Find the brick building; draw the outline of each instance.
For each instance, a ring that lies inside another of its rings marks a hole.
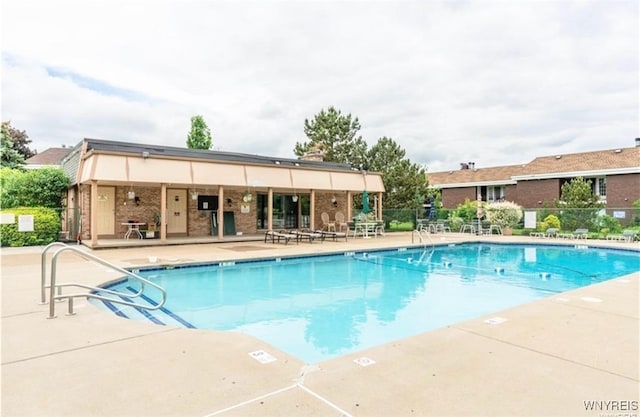
[[[451,209],[468,199],[475,200],[480,194],[483,201],[512,201],[529,210],[551,205],[556,200],[560,198],[562,185],[579,176],[591,182],[593,192],[604,202],[608,213],[617,212],[630,220],[632,203],[640,198],[640,137],[634,147],[538,157],[526,164],[483,168],[476,167],[474,163],[461,163],[461,169],[454,171],[427,173],[430,187],[441,190],[443,207]]]
[[[98,239],[122,239],[132,223],[141,223],[147,230],[152,229],[154,238],[215,236],[222,241],[226,235],[259,233],[269,229],[302,228],[321,228],[321,213],[326,212],[334,219],[336,212],[342,212],[349,219],[352,215],[352,196],[365,190],[377,197],[376,214],[381,218],[384,187],[380,173],[356,171],[347,165],[318,161],[317,155],[299,159],[291,159],[235,153],[140,144],[93,139],[83,139],[62,162],[62,168],[72,180],[72,186],[68,191],[66,228],[72,237],[78,235],[90,245],[96,246]]]

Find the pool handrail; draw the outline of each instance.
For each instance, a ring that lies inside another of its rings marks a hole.
[[[420,241],[425,247],[427,244],[423,238],[422,233],[424,231],[431,245],[433,246],[435,245],[431,237],[427,228],[423,227],[423,225],[419,225],[419,227],[412,231],[412,245],[414,242],[414,234],[417,234]]]
[[[41,284],[42,303],[45,304],[45,288],[50,288],[49,307],[49,318],[55,318],[55,301],[58,300],[68,299],[68,315],[73,315],[73,299],[78,297],[93,298],[114,303],[150,310],[156,310],[162,308],[166,301],[166,291],[160,286],[131,271],[127,270],[94,255],[88,253],[78,248],[59,242],[55,242],[45,247],[42,253],[41,260]],[[57,273],[57,259],[59,255],[66,251],[70,251],[88,260],[94,261],[100,264],[123,274],[140,282],[141,286],[137,293],[125,293],[75,282],[61,283],[56,283]],[[73,286],[109,294],[121,297],[134,298],[140,297],[143,293],[145,289],[145,284],[155,288],[161,293],[162,299],[157,305],[147,305],[124,300],[121,298],[116,298],[100,295],[93,292],[86,292],[66,294],[62,294],[62,287],[66,287]],[[53,254],[51,261],[51,273],[50,284],[46,286],[46,252],[54,246],[63,246]],[[58,288],[58,295],[54,294]]]

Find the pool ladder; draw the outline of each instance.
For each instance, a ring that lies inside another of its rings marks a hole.
[[[432,239],[428,230],[429,229],[423,228],[421,224],[418,228],[412,231],[412,245],[414,242],[414,235],[417,235],[420,242],[421,243],[426,247],[428,243],[424,240],[428,240],[431,245],[433,246],[435,245]],[[424,238],[423,235],[426,236],[427,239]]]
[[[55,318],[55,305],[56,301],[68,300],[68,315],[74,315],[73,298],[93,298],[143,309],[152,310],[160,309],[166,303],[166,292],[163,288],[133,272],[129,271],[74,246],[70,246],[60,242],[54,242],[44,248],[41,255],[41,304],[46,304],[46,290],[49,289],[49,319]],[[140,282],[140,289],[135,293],[124,293],[74,282],[64,283],[57,283],[57,259],[60,254],[68,251],[74,253],[85,259],[94,261]],[[142,296],[146,285],[157,289],[161,294],[162,298],[160,302],[154,305],[142,304],[124,300],[120,297],[131,299]],[[48,251],[55,247],[61,247],[52,254],[51,263],[51,274],[48,286],[46,282],[47,268],[46,256]],[[78,287],[91,291],[66,294],[62,293],[62,287]],[[104,294],[109,294],[115,297],[111,297],[97,294],[94,291],[99,291]]]

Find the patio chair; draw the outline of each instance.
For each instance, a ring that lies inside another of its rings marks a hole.
[[[434,226],[434,232],[436,233],[440,233],[451,232],[451,230],[448,224],[448,221],[444,220],[437,220]]]
[[[557,228],[548,228],[544,233],[543,237],[546,238],[555,238],[559,237]]]
[[[345,220],[345,215],[341,212],[336,212],[335,216],[334,227],[337,231],[342,232],[343,230],[347,230],[348,226]]]
[[[375,223],[374,234],[375,236],[380,235],[380,236],[384,236],[384,234],[385,226],[384,221],[376,221]]]
[[[357,222],[351,221],[347,223],[348,227],[347,232],[347,238],[351,235],[354,239],[359,234],[364,237],[364,230]]]
[[[325,212],[321,213],[322,226],[321,230],[332,231],[336,232],[336,229],[335,222],[331,222],[330,219],[329,214]]]

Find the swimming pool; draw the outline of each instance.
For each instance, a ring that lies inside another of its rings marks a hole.
[[[108,305],[115,313],[134,319],[150,320],[160,324],[243,332],[255,336],[308,363],[314,363],[491,313],[534,300],[634,272],[640,269],[638,252],[589,248],[584,247],[489,244],[461,244],[422,249],[400,249],[257,261],[227,262],[214,265],[142,270],[140,274],[165,288],[168,295],[165,307],[157,313],[141,312],[126,306]],[[139,284],[123,279],[110,289],[136,291]],[[150,292],[147,302],[154,303],[154,294]]]

